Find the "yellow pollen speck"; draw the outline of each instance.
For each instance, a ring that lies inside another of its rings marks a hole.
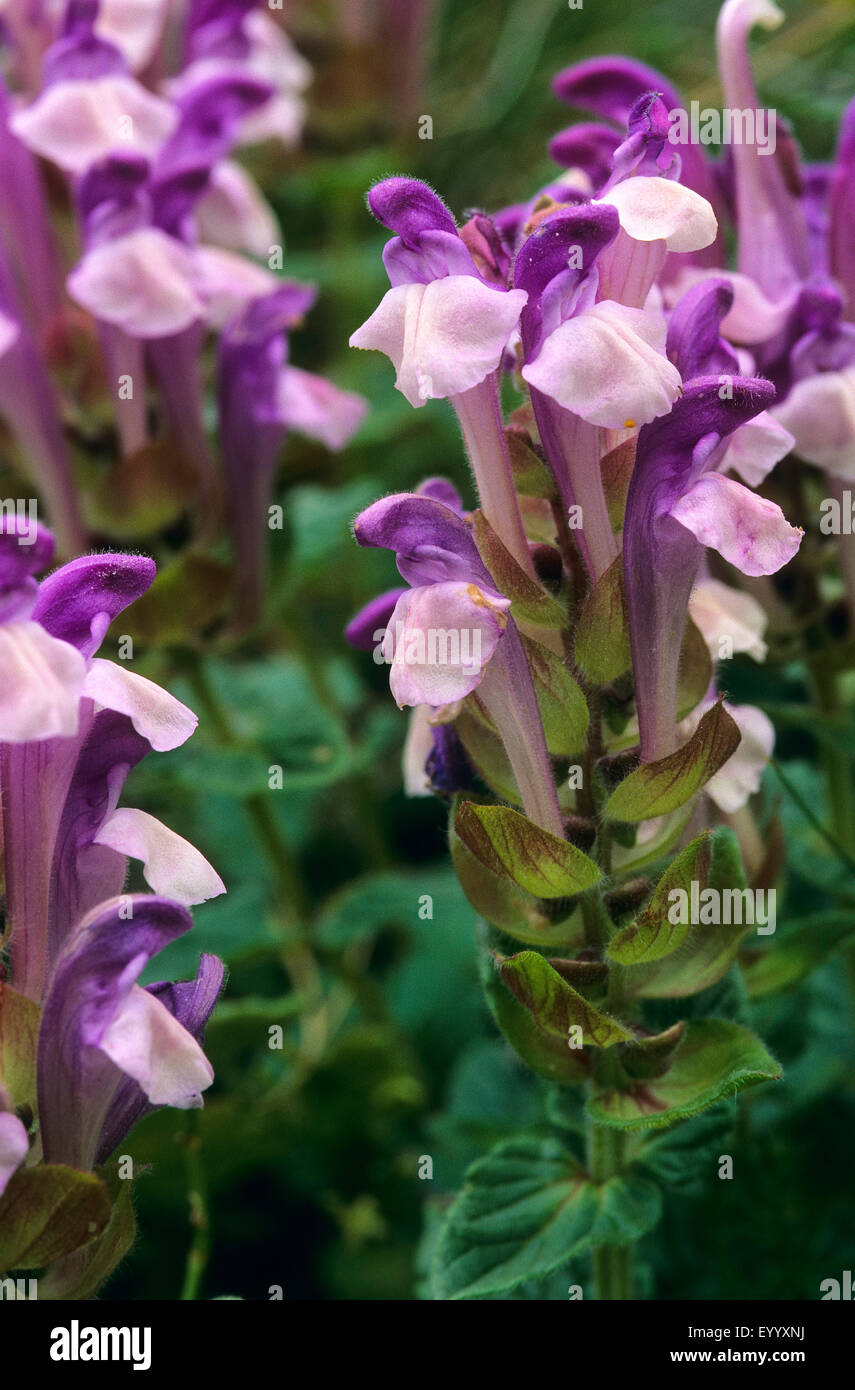
[[[626,419],[624,425],[625,428],[635,428],[635,421],[631,419]]]

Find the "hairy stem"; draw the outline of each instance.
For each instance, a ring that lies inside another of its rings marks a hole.
[[[828,803],[831,814],[834,838],[843,851],[850,865],[855,857],[855,791],[852,762],[839,751],[823,741],[820,754],[825,780]],[[813,664],[812,671],[819,709],[825,714],[833,715],[839,712],[841,705],[837,674],[818,661]],[[843,951],[853,1008],[855,1013],[855,946],[849,945]]]
[[[185,1161],[188,1184],[189,1222],[193,1233],[190,1247],[188,1251],[181,1297],[182,1302],[198,1300],[210,1254],[211,1236],[206,1179],[202,1158],[201,1141],[198,1131],[198,1112],[192,1111],[188,1115],[187,1129],[184,1138]]]
[[[593,1268],[597,1300],[624,1300],[632,1298],[632,1246],[600,1245],[593,1250]],[[592,1122],[588,1134],[588,1170],[595,1182],[604,1183],[620,1174],[625,1166],[627,1135],[613,1127],[598,1125]]]

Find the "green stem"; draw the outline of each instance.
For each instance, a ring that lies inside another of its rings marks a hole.
[[[593,1272],[597,1299],[601,1301],[626,1300],[632,1298],[632,1247],[628,1245],[600,1245],[593,1250]],[[588,1169],[595,1182],[603,1183],[620,1174],[625,1166],[627,1137],[623,1131],[591,1122],[588,1134]]]
[[[826,779],[829,805],[832,815],[836,838],[848,854],[855,854],[855,789],[853,785],[851,761],[824,740],[821,746],[821,757]],[[812,667],[819,708],[822,713],[833,716],[841,712],[836,672],[817,662]]]
[[[301,1047],[296,1074],[301,1079],[318,1063],[327,1045],[327,1012],[320,969],[308,941],[296,939],[296,933],[308,916],[309,906],[297,859],[282,833],[270,800],[264,793],[254,793],[243,798],[243,806],[258,841],[273,871],[277,893],[276,920],[284,937],[281,958],[296,993],[305,995],[310,1002],[300,1019]],[[201,660],[195,653],[187,653],[185,660],[185,668],[199,702],[223,746],[235,748],[244,746],[230,725],[227,711],[220,701]]]
[[[184,1138],[185,1162],[188,1182],[189,1221],[193,1234],[186,1261],[184,1281],[180,1297],[182,1301],[194,1301],[198,1299],[210,1255],[211,1235],[207,1195],[207,1187],[202,1156],[201,1139],[198,1132],[198,1112],[190,1112]]]
[[[855,870],[855,787],[853,781],[851,760],[824,741],[821,746],[821,760],[824,771],[828,802],[836,842],[843,853],[842,857],[850,869]],[[840,703],[837,673],[824,667],[818,660],[813,665],[812,669],[819,707],[823,713],[834,715],[840,712]],[[855,946],[843,947],[843,952],[853,1009],[855,1012]]]

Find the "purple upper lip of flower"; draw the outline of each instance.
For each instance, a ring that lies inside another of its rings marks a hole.
[[[394,549],[399,570],[405,580],[412,586],[458,580],[482,585],[491,590],[495,589],[492,578],[481,560],[470,529],[460,515],[435,498],[414,493],[400,493],[381,499],[362,512],[354,524],[354,533],[359,545]]]
[[[622,129],[643,113],[638,104],[649,100],[653,93],[661,99],[655,114],[661,126],[661,114],[682,109],[683,103],[676,89],[659,73],[638,61],[621,56],[607,56],[589,59],[559,72],[553,80],[553,91],[562,101],[613,122]],[[690,143],[672,147],[680,158],[680,181],[709,201],[720,216],[722,203],[713,169],[700,146]],[[711,246],[693,253],[698,264],[720,265],[724,256],[720,232]]]
[[[43,59],[42,78],[44,86],[57,82],[71,80],[89,80],[100,77],[127,73],[128,65],[120,50],[113,44],[97,35],[94,27],[98,16],[99,0],[69,0],[60,37],[47,50]]]
[[[620,225],[617,209],[608,204],[584,204],[579,206],[557,211],[543,221],[521,246],[514,263],[513,284],[528,293],[528,300],[521,314],[520,324],[525,358],[530,362],[536,357],[541,345],[545,292],[560,278],[564,301],[572,301],[573,292],[592,271],[600,254],[616,238]],[[571,251],[578,251],[572,269],[570,265]]]
[[[270,85],[253,77],[219,73],[203,81],[179,100],[179,122],[152,162],[134,151],[115,150],[87,170],[78,185],[77,200],[88,244],[115,237],[140,226],[153,225],[182,240],[188,237],[186,219],[209,186],[213,166],[229,152],[243,117],[268,101],[273,91]]]

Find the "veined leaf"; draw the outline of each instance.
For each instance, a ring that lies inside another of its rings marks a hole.
[[[46,1165],[17,1171],[9,1181],[0,1201],[0,1270],[39,1268],[86,1245],[104,1230],[110,1218],[111,1208],[106,1188],[98,1176],[61,1165]]]
[[[585,601],[580,613],[575,636],[575,654],[577,663],[585,674],[594,684],[603,685],[610,683],[630,668],[631,658],[625,601],[622,557],[618,556],[602,576]]]
[[[763,950],[745,950],[740,961],[749,996],[758,997],[782,992],[795,986],[835,949],[855,936],[855,913],[850,912],[830,911],[813,915],[791,924],[786,937]]]
[[[503,876],[498,875],[479,861],[456,832],[453,812],[449,830],[450,848],[455,871],[468,901],[480,916],[516,940],[530,945],[561,948],[576,947],[582,944],[583,926],[578,901],[570,900],[564,919],[558,920],[544,909],[544,901],[537,899]]]
[[[592,1245],[630,1243],[652,1228],[660,1216],[661,1200],[658,1187],[643,1178],[617,1178],[596,1186],[556,1139],[531,1137],[504,1141],[469,1170],[465,1187],[448,1212],[436,1248],[433,1271],[434,1293],[438,1299],[482,1298],[514,1288],[525,1281],[545,1275]]]
[[[637,1082],[631,1089],[608,1088],[594,1095],[587,1107],[597,1123],[628,1129],[666,1126],[693,1115],[749,1086],[780,1077],[781,1069],[758,1038],[744,1027],[724,1019],[704,1019],[690,1022],[669,1069],[662,1077]]]
[[[40,1010],[34,1002],[13,990],[8,984],[0,981],[0,1082],[14,1105],[29,1105],[34,1111],[36,1106],[36,1060]]]
[[[506,807],[481,806],[471,802],[462,802],[454,824],[457,833],[478,861],[497,875],[508,879],[536,897],[547,899],[569,897],[591,888],[601,877],[601,871],[595,863],[570,843],[538,827],[520,813]]]
[[[455,722],[455,729],[472,764],[483,781],[501,798],[517,806],[522,804],[509,759],[499,736],[481,717],[481,711],[473,697],[468,697]]]
[[[520,426],[511,425],[503,431],[508,445],[515,490],[522,496],[543,499],[550,499],[556,496],[555,482],[548,467],[539,457],[531,446],[530,437],[527,430]]]
[[[603,456],[600,466],[603,485],[610,522],[613,531],[618,532],[623,528],[627,494],[636,456],[637,436],[618,445]]]
[[[566,614],[561,605],[524,571],[489,524],[481,511],[473,512],[472,522],[475,541],[482,558],[501,593],[511,600],[511,614],[515,619],[538,626],[560,629],[566,622]]]
[[[532,1015],[509,988],[493,965],[492,956],[487,954],[483,963],[482,976],[487,1002],[494,1020],[509,1044],[530,1069],[551,1082],[562,1086],[575,1085],[587,1079],[590,1074],[590,1059],[584,1048],[572,1048],[567,1034],[543,1032]]]
[[[751,926],[755,909],[755,895],[747,888],[738,843],[732,830],[720,826],[709,836],[710,856],[707,887],[714,895],[710,913],[713,920],[704,921],[705,909],[702,904],[697,921],[692,921],[680,945],[668,954],[626,966],[623,979],[627,995],[631,997],[674,998],[696,994],[716,983],[727,973],[734,961],[741,941]],[[691,918],[694,908],[691,892],[686,907]],[[699,887],[696,901],[700,904],[701,892]]]
[[[740,732],[735,722],[719,701],[703,715],[694,733],[685,745],[669,756],[651,763],[643,764],[627,776],[611,795],[605,809],[607,818],[632,823],[666,814],[682,806],[698,792],[732,755],[740,741]]]
[[[648,906],[634,921],[622,929],[610,942],[607,953],[613,959],[623,964],[634,964],[660,959],[678,948],[688,934],[691,925],[688,921],[674,923],[668,919],[672,904],[670,897],[672,891],[681,890],[689,894],[693,880],[706,888],[711,859],[710,836],[706,833],[685,848],[669,866],[657,884]]]
[[[548,751],[553,756],[569,756],[583,749],[589,722],[589,713],[587,703],[580,687],[560,658],[548,648],[528,638],[523,639],[534,683]]]
[[[686,623],[679,656],[677,699],[677,719],[682,719],[691,712],[704,697],[709,687],[712,676],[712,659],[706,642],[693,620],[689,617]]]
[[[503,960],[498,968],[501,977],[533,1019],[542,1032],[562,1038],[566,1046],[570,1027],[575,1026],[581,1029],[583,1044],[606,1048],[632,1038],[630,1030],[614,1019],[594,1007],[555,970],[543,956],[533,951],[525,951]]]
[[[112,1205],[109,1221],[100,1236],[88,1245],[77,1260],[54,1266],[39,1282],[39,1299],[86,1300],[94,1297],[131,1248],[136,1236],[136,1224],[132,1196],[132,1181],[118,1177],[118,1164],[99,1168],[99,1175],[106,1185]]]

